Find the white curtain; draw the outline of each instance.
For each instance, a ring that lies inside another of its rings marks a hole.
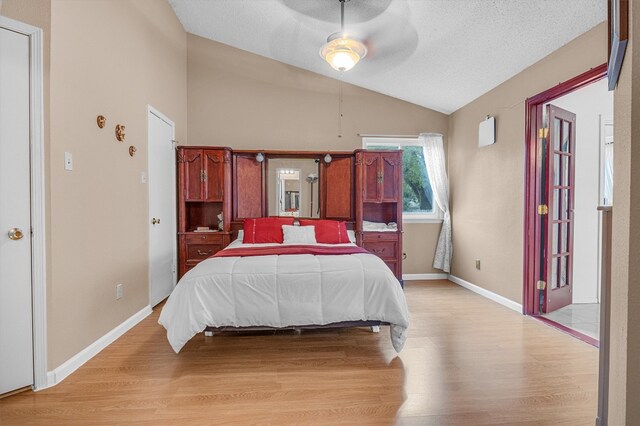
[[[444,214],[444,218],[437,246],[433,264],[434,268],[440,269],[446,272],[450,272],[450,267],[452,255],[451,220],[449,209],[449,185],[445,165],[445,158],[442,135],[433,133],[422,133],[419,137],[423,150],[426,168],[433,192],[434,197],[437,204]]]

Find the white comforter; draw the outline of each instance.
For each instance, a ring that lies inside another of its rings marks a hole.
[[[312,255],[302,254],[211,258],[201,262],[182,277],[161,312],[159,323],[166,328],[169,342],[176,353],[196,334],[203,331],[206,326],[220,327],[225,326],[243,327],[254,326],[282,327],[300,325],[321,325],[343,321],[378,320],[390,323],[391,342],[396,351],[400,352],[406,339],[408,323],[408,311],[403,291],[394,275],[381,259],[370,254],[328,255]],[[228,247],[252,247],[235,241]]]

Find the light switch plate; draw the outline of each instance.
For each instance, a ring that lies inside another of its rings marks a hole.
[[[71,153],[67,152],[65,152],[64,155],[64,169],[68,171],[72,171],[73,169],[73,158]]]
[[[122,283],[118,283],[117,285],[116,283],[116,300],[121,299],[123,296],[123,285]]]

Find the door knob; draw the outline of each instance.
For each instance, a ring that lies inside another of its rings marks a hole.
[[[152,221],[151,222],[153,225],[160,224],[160,219],[152,218]]]
[[[22,230],[18,228],[12,228],[8,231],[8,235],[11,240],[19,240],[23,238],[24,234]]]

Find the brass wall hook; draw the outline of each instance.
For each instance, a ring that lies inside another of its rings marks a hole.
[[[98,127],[102,129],[103,128],[104,128],[106,123],[106,119],[104,116],[100,115],[98,115],[96,120],[97,124]]]

